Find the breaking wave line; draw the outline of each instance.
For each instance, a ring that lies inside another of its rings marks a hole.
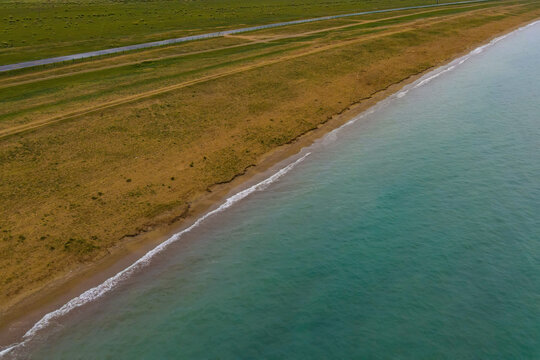
[[[502,40],[515,33],[540,23],[540,19],[531,23],[521,27],[516,30],[504,35],[497,37],[493,39],[488,43],[478,47],[470,52],[466,55],[459,58],[449,63],[446,67],[442,67],[428,74],[422,78],[410,88],[401,91],[396,94],[396,98],[402,98],[412,89],[418,88],[430,82],[443,74],[453,70],[458,66],[463,64],[473,56],[482,53],[486,49],[492,46]]]
[[[216,214],[223,211],[252,193],[263,190],[287,173],[312,153],[308,152],[300,158],[284,167],[266,179],[246,189],[241,191],[230,197],[222,204],[217,208],[207,213],[196,220],[192,225],[168,238],[168,239],[151,250],[128,267],[106,280],[101,284],[86,291],[71,300],[58,309],[49,313],[44,316],[29,330],[24,335],[21,342],[12,345],[0,351],[0,359],[10,352],[18,348],[23,347],[41,330],[49,326],[53,320],[61,317],[67,314],[73,310],[101,297],[112,290],[120,283],[128,278],[134,273],[149,264],[153,257],[164,250],[171,244],[177,241],[186,233],[197,227],[207,219]]]

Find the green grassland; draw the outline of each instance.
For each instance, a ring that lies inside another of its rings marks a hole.
[[[214,39],[164,48],[145,61],[84,73],[75,72],[69,76],[40,81],[37,88],[35,82],[14,86],[0,88],[0,96],[3,106],[0,110],[0,128],[6,127],[33,119],[21,117],[22,115],[69,103],[77,103],[76,107],[80,106],[82,100],[93,101],[101,96],[114,95],[119,97],[153,88],[157,83],[164,85],[181,80],[189,80],[201,73],[224,67],[248,63],[261,57],[278,56],[284,52],[309,46],[309,42],[324,37],[340,40],[356,37],[372,33],[383,27],[394,26],[415,20],[465,12],[495,6],[494,4],[483,4],[444,9],[431,10],[418,14],[401,13],[389,19],[372,18],[370,22],[360,23],[355,18],[345,21],[333,20],[316,24],[305,24],[275,29],[252,32],[251,34],[268,41],[263,42],[241,41],[232,41],[228,38],[218,42]],[[193,50],[193,44],[197,44],[198,49],[207,49],[205,52],[186,53],[185,48]],[[203,47],[206,42],[221,45],[217,48]],[[272,40],[273,36],[284,36],[284,34],[294,34],[294,36]],[[337,30],[333,27],[347,25]],[[241,45],[230,48],[226,45]],[[301,34],[308,31],[308,35]],[[2,74],[4,78],[9,74]],[[52,101],[43,99],[57,99]]]
[[[239,27],[351,12],[436,3],[432,0],[282,0],[185,0],[177,1],[165,0],[143,1],[136,0],[128,1],[93,0],[64,1],[60,0],[46,1],[29,0],[25,1],[0,1],[0,65],[43,58],[70,54],[150,41],[158,40]]]

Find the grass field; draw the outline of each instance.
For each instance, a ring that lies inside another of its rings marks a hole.
[[[230,0],[179,1],[163,0],[144,1],[136,0],[131,1],[91,0],[65,1],[61,0],[45,1],[28,0],[24,1],[8,1],[0,1],[0,65],[49,57],[58,56],[131,44],[177,37],[224,29],[351,12],[436,3],[430,0],[372,0],[368,1],[338,0]]]
[[[533,1],[505,1],[365,16],[278,28],[148,50],[53,67],[21,70],[0,75],[0,253],[0,306],[5,308],[29,292],[87,262],[102,258],[126,237],[172,222],[189,212],[190,205],[213,188],[213,184],[227,182],[261,160],[269,151],[291,142],[357,103],[367,102],[376,93],[442,63],[498,34],[540,17],[540,3]],[[256,9],[265,9],[251,24],[303,17],[300,2],[270,1],[250,6],[234,2],[219,16],[219,2],[159,2],[144,3],[169,20],[160,22],[150,16],[145,21],[157,24],[139,33],[150,36],[173,28],[172,11],[161,13],[156,4],[193,10],[193,14],[204,13],[208,24],[197,16],[177,28],[200,28],[247,20]],[[309,16],[351,10],[355,2],[310,1]],[[122,17],[117,7],[130,6],[143,14],[138,2],[120,3],[96,2],[91,5]],[[30,1],[21,3],[21,12],[31,8],[62,9],[62,2],[43,3]],[[364,7],[411,5],[408,1],[363,2]],[[108,32],[110,42],[119,41],[128,31],[118,25]],[[66,13],[73,14],[87,8],[80,3],[65,4]],[[72,34],[73,38],[63,37],[64,41],[83,40],[84,34]],[[20,54],[15,46],[4,51]]]

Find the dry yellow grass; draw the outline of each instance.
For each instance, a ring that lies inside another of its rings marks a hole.
[[[0,303],[5,309],[24,295],[86,262],[105,257],[109,248],[126,237],[178,219],[189,210],[189,206],[216,183],[226,182],[260,160],[264,154],[299,137],[355,103],[366,101],[372,94],[448,60],[494,36],[540,16],[540,4],[532,2],[513,2],[438,13],[428,12],[434,16],[396,19],[396,23],[362,27],[345,27],[328,31],[307,29],[302,36],[281,37],[269,43],[212,43],[212,49],[189,49],[197,54],[177,56],[164,49],[101,60],[97,63],[80,64],[54,70],[41,70],[0,80],[0,90],[9,95],[0,115],[0,126],[6,136],[0,139],[0,212]],[[27,124],[40,125],[33,130],[19,133],[8,130]],[[161,58],[149,64],[140,63],[147,55]],[[40,81],[38,73],[61,77]]]

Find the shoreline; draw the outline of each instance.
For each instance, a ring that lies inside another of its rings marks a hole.
[[[301,152],[301,150],[311,145],[332,131],[341,127],[353,119],[385,100],[398,93],[404,88],[430,73],[442,68],[491,42],[502,35],[509,34],[538,20],[531,20],[493,35],[489,40],[479,44],[468,46],[466,50],[453,55],[451,59],[442,60],[437,64],[418,73],[411,75],[348,106],[316,127],[300,135],[289,143],[276,148],[263,155],[256,165],[250,166],[227,182],[213,185],[211,191],[199,197],[191,205],[187,214],[180,214],[175,221],[169,224],[152,224],[155,228],[133,236],[127,236],[116,246],[108,250],[110,254],[94,262],[86,264],[54,280],[43,288],[34,290],[20,301],[7,307],[2,313],[2,323],[0,327],[0,349],[19,340],[26,331],[45,314],[57,309],[71,299],[79,295],[86,290],[100,284],[105,280],[121,271],[175,234],[186,229],[194,224],[203,216],[216,209],[230,196],[266,178]]]

